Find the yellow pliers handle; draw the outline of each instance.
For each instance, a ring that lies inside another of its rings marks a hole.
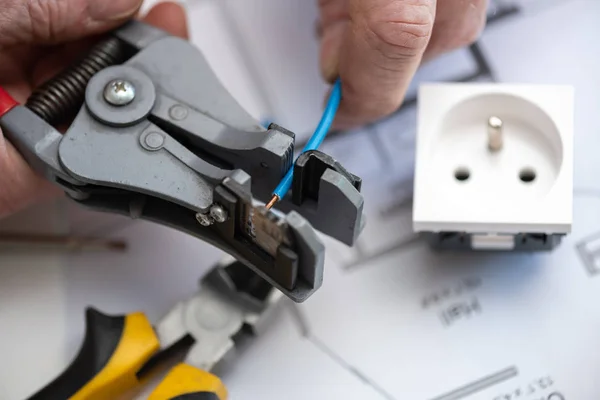
[[[127,398],[128,393],[132,393],[142,385],[138,373],[141,369],[158,351],[160,347],[159,341],[149,320],[143,313],[134,313],[123,316],[112,316],[106,315],[89,307],[86,311],[86,331],[84,340],[77,356],[62,374],[28,400],[107,400]],[[188,365],[180,364],[172,369],[151,394],[148,400],[226,400],[227,394],[225,387],[216,376]]]
[[[179,364],[172,369],[161,383],[156,388],[148,398],[150,400],[226,400],[227,396],[227,391],[219,378],[207,372],[186,364]]]

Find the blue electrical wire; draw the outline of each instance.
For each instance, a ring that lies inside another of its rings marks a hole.
[[[324,140],[335,118],[341,99],[341,82],[338,78],[333,87],[321,120],[315,131],[306,145],[303,150],[303,153],[312,150],[317,150]],[[293,180],[293,165],[273,192],[273,199],[269,204],[268,208],[287,194],[291,187]]]

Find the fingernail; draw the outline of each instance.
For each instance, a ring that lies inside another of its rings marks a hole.
[[[144,0],[114,0],[106,1],[88,0],[89,12],[90,17],[98,21],[113,21],[122,20],[134,15],[141,6]]]

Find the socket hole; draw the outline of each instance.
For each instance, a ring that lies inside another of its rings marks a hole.
[[[455,172],[454,175],[457,180],[462,182],[467,181],[470,177],[470,172],[467,168],[461,167],[462,168],[458,168]]]
[[[520,171],[519,176],[520,180],[525,183],[529,183],[533,182],[536,178],[536,173],[533,169],[529,168],[525,168]]]

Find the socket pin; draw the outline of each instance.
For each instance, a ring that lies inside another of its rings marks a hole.
[[[503,145],[503,121],[499,117],[493,116],[488,119],[488,146],[491,151],[498,151],[502,149]]]

